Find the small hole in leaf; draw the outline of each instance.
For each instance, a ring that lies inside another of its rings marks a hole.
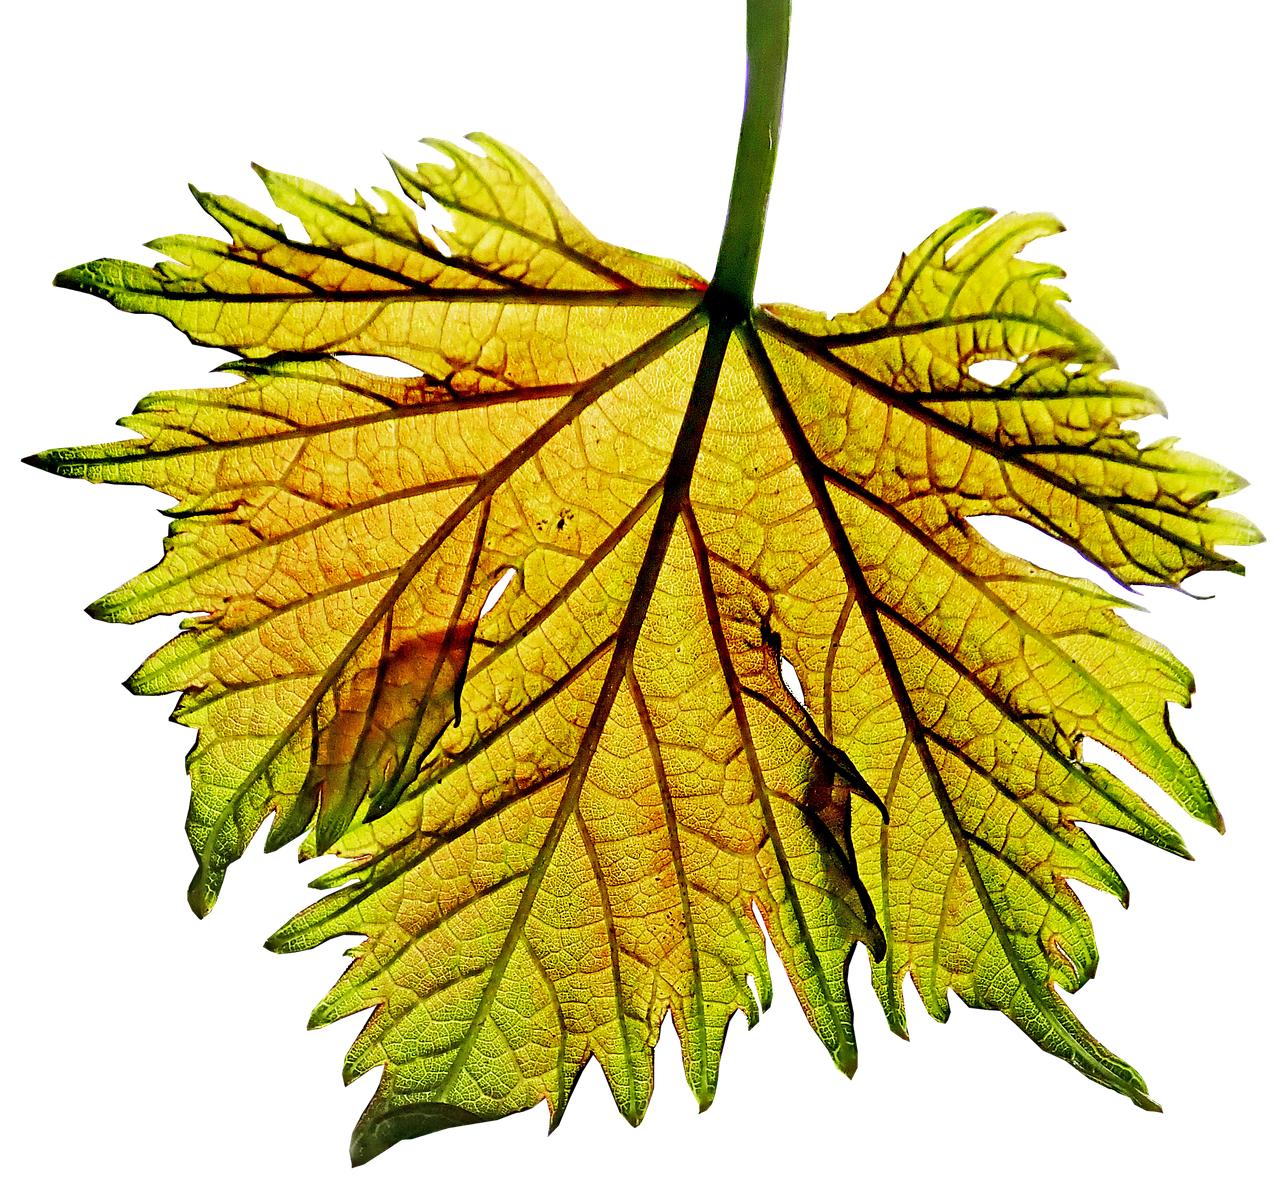
[[[980,382],[993,386],[998,386],[1011,374],[1015,366],[1013,362],[1001,359],[988,359],[976,363],[970,364],[967,369],[969,375]]]
[[[809,705],[804,699],[804,687],[800,682],[800,674],[796,672],[796,667],[791,662],[791,658],[782,653],[778,653],[778,677],[782,677],[782,685],[791,696],[796,700],[796,704],[801,706],[805,709],[809,709]]]
[[[1064,368],[1065,371],[1070,374],[1077,374],[1081,369],[1083,364],[1076,362],[1066,364]]]
[[[482,619],[498,605],[498,599],[502,598],[502,594],[516,572],[515,566],[507,566],[503,571],[499,573],[498,578],[489,589],[489,593],[484,596],[484,605],[480,609],[480,618]]]

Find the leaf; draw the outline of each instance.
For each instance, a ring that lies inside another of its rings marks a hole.
[[[1240,478],[1165,441],[1145,446],[1124,423],[1162,409],[1150,391],[1107,376],[1115,361],[1060,305],[1059,269],[1020,258],[1030,241],[1061,229],[1053,218],[967,211],[905,257],[884,295],[858,313],[830,319],[788,305],[733,312],[688,268],[607,245],[585,231],[527,160],[480,135],[484,156],[430,140],[448,163],[393,168],[407,197],[438,202],[453,223],[432,242],[402,199],[378,189],[381,206],[259,169],[276,206],[302,221],[308,244],[238,201],[195,192],[232,241],[179,236],[152,244],[171,259],[153,268],[101,260],[59,275],[56,283],[169,319],[194,341],[235,351],[238,386],[149,396],[124,424],[140,437],[106,446],[46,452],[32,461],[58,474],[152,486],[177,500],[163,561],[90,608],[112,622],[196,613],[130,680],[136,693],[182,692],[174,718],[199,729],[188,831],[199,862],[190,901],[200,915],[211,909],[226,870],[269,816],[268,842],[350,860],[313,884],[329,893],[268,940],[280,952],[354,934],[353,964],[312,1015],[316,1025],[373,1007],[343,1072],[386,1068],[352,1143],[357,1163],[403,1138],[547,1103],[558,1122],[582,1067],[595,1056],[625,1117],[638,1123],[652,1088],[652,1048],[670,1011],[699,1106],[711,1103],[727,1022],[771,997],[759,915],[815,1030],[846,1074],[857,1065],[845,968],[861,940],[890,1025],[905,1036],[902,984],[909,974],[931,1014],[946,1018],[949,995],[1008,1014],[1037,1044],[1149,1108],[1140,1076],[1086,1032],[1057,994],[1087,982],[1098,961],[1091,927],[1068,881],[1128,894],[1081,824],[1108,825],[1184,855],[1179,834],[1127,786],[1080,755],[1083,737],[1096,739],[1155,781],[1197,819],[1222,826],[1208,788],[1168,727],[1167,703],[1188,703],[1191,675],[1117,615],[1124,601],[996,550],[969,522],[977,514],[1011,515],[1067,542],[1124,584],[1177,585],[1193,572],[1241,568],[1218,549],[1261,539],[1250,523],[1209,503],[1240,488]],[[337,356],[390,356],[423,374],[389,380]],[[998,386],[972,374],[988,358],[1015,365]],[[515,577],[487,612],[485,599],[507,573]]]

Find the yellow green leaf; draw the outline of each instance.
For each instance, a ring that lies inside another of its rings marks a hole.
[[[36,464],[63,475],[152,486],[177,500],[163,561],[91,608],[113,622],[184,611],[195,617],[131,679],[137,693],[182,693],[174,718],[196,728],[189,835],[199,863],[190,902],[201,915],[212,907],[227,868],[270,817],[268,840],[350,860],[315,883],[329,894],[277,931],[268,946],[288,952],[346,934],[362,938],[314,1025],[373,1007],[344,1073],[385,1068],[352,1147],[358,1161],[405,1137],[547,1104],[557,1121],[587,1060],[599,1061],[623,1115],[638,1123],[652,1092],[652,1047],[669,1012],[698,1104],[711,1103],[727,1022],[770,996],[761,921],[815,1030],[846,1074],[857,1064],[845,973],[855,944],[865,942],[889,1023],[905,1035],[902,984],[909,974],[931,1014],[945,1019],[949,996],[1005,1013],[1042,1047],[1148,1107],[1140,1076],[1086,1032],[1058,996],[1088,980],[1098,959],[1090,925],[1068,881],[1128,894],[1081,824],[1107,825],[1185,855],[1178,833],[1118,778],[1080,758],[1086,736],[1131,762],[1203,822],[1222,824],[1207,787],[1169,729],[1166,705],[1189,700],[1188,671],[1116,614],[1123,601],[1000,552],[969,521],[991,512],[1019,518],[1071,544],[1122,583],[1176,585],[1197,570],[1240,568],[1218,548],[1259,539],[1251,524],[1209,504],[1242,484],[1231,472],[1163,442],[1146,447],[1125,423],[1161,409],[1150,391],[1107,377],[1112,357],[1061,305],[1060,270],[1021,258],[1030,241],[1060,229],[1052,217],[966,212],[906,256],[882,297],[833,320],[790,306],[740,311],[684,266],[616,248],[587,233],[527,160],[481,136],[483,155],[433,141],[446,163],[394,169],[406,196],[442,205],[453,225],[432,241],[399,197],[349,201],[313,183],[260,169],[274,203],[304,225],[308,243],[238,201],[196,193],[231,241],[179,236],[153,244],[172,261],[152,268],[101,260],[59,275],[57,283],[166,318],[196,342],[234,350],[239,385],[150,396],[124,424],[140,436],[112,445],[45,452]],[[390,380],[338,357],[390,356],[422,374]],[[987,358],[1015,365],[998,386],[972,375]]]

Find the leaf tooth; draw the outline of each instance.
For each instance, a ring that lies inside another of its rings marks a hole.
[[[358,995],[352,992],[339,995],[331,994],[315,1006],[308,1019],[307,1030],[316,1030],[338,1021],[353,1013],[367,1008],[371,1005]],[[284,948],[271,951],[282,953],[291,951]]]
[[[215,220],[232,239],[234,246],[259,250],[275,245],[287,238],[282,226],[258,210],[234,198],[203,191],[189,184],[189,190],[205,213]],[[165,251],[162,241],[152,241],[146,246],[158,251]],[[253,165],[255,171],[261,173],[261,167]]]
[[[314,947],[341,934],[340,919],[347,889],[341,889],[332,895],[324,898],[296,915],[273,932],[264,942],[264,948],[274,953],[289,953],[300,952]],[[310,886],[320,886],[320,881],[342,872],[347,872],[350,879],[350,869],[356,864],[349,864],[323,876]]]
[[[326,233],[324,222],[333,222],[334,212],[351,206],[340,194],[301,177],[282,173],[254,164],[253,168],[263,182],[274,204],[281,210],[296,217],[303,225],[311,245],[318,247],[331,247],[336,242]]]
[[[394,159],[387,157],[388,162],[397,180],[405,194],[419,207],[425,208],[425,203],[423,197],[424,191],[419,184],[420,180],[415,172]]]
[[[980,229],[946,260],[945,267],[952,271],[962,272],[983,262],[991,256],[1003,261],[1010,261],[1034,240],[1064,231],[1066,226],[1055,216],[1047,212],[1035,212],[1027,214],[1009,212]],[[1061,277],[1066,274],[1058,266],[1046,265],[1044,275]],[[977,213],[971,211],[959,216],[961,220]],[[956,242],[959,237],[951,237],[947,247]]]
[[[383,201],[387,208],[387,215],[381,218],[394,218],[399,225],[398,231],[407,238],[417,238],[424,241],[424,248],[430,247],[421,234],[417,221],[412,211],[399,195],[381,186],[372,186],[372,191]]]
[[[1192,858],[1179,832],[1131,788],[1102,765],[1081,761],[1077,767],[1089,784],[1105,797],[1111,806],[1118,811],[1118,816],[1104,820],[1099,817],[1088,819],[1095,823],[1130,835],[1185,859]]]
[[[899,269],[900,273],[904,266],[909,267],[913,259],[930,260],[940,263],[951,248],[998,214],[996,209],[989,207],[975,207],[960,213],[949,223],[940,228],[913,252],[902,257]]]

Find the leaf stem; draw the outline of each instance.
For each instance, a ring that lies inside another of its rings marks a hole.
[[[747,0],[747,75],[745,103],[725,226],[708,300],[731,309],[737,322],[746,316],[753,304],[754,287],[779,136],[789,39],[790,0]]]

